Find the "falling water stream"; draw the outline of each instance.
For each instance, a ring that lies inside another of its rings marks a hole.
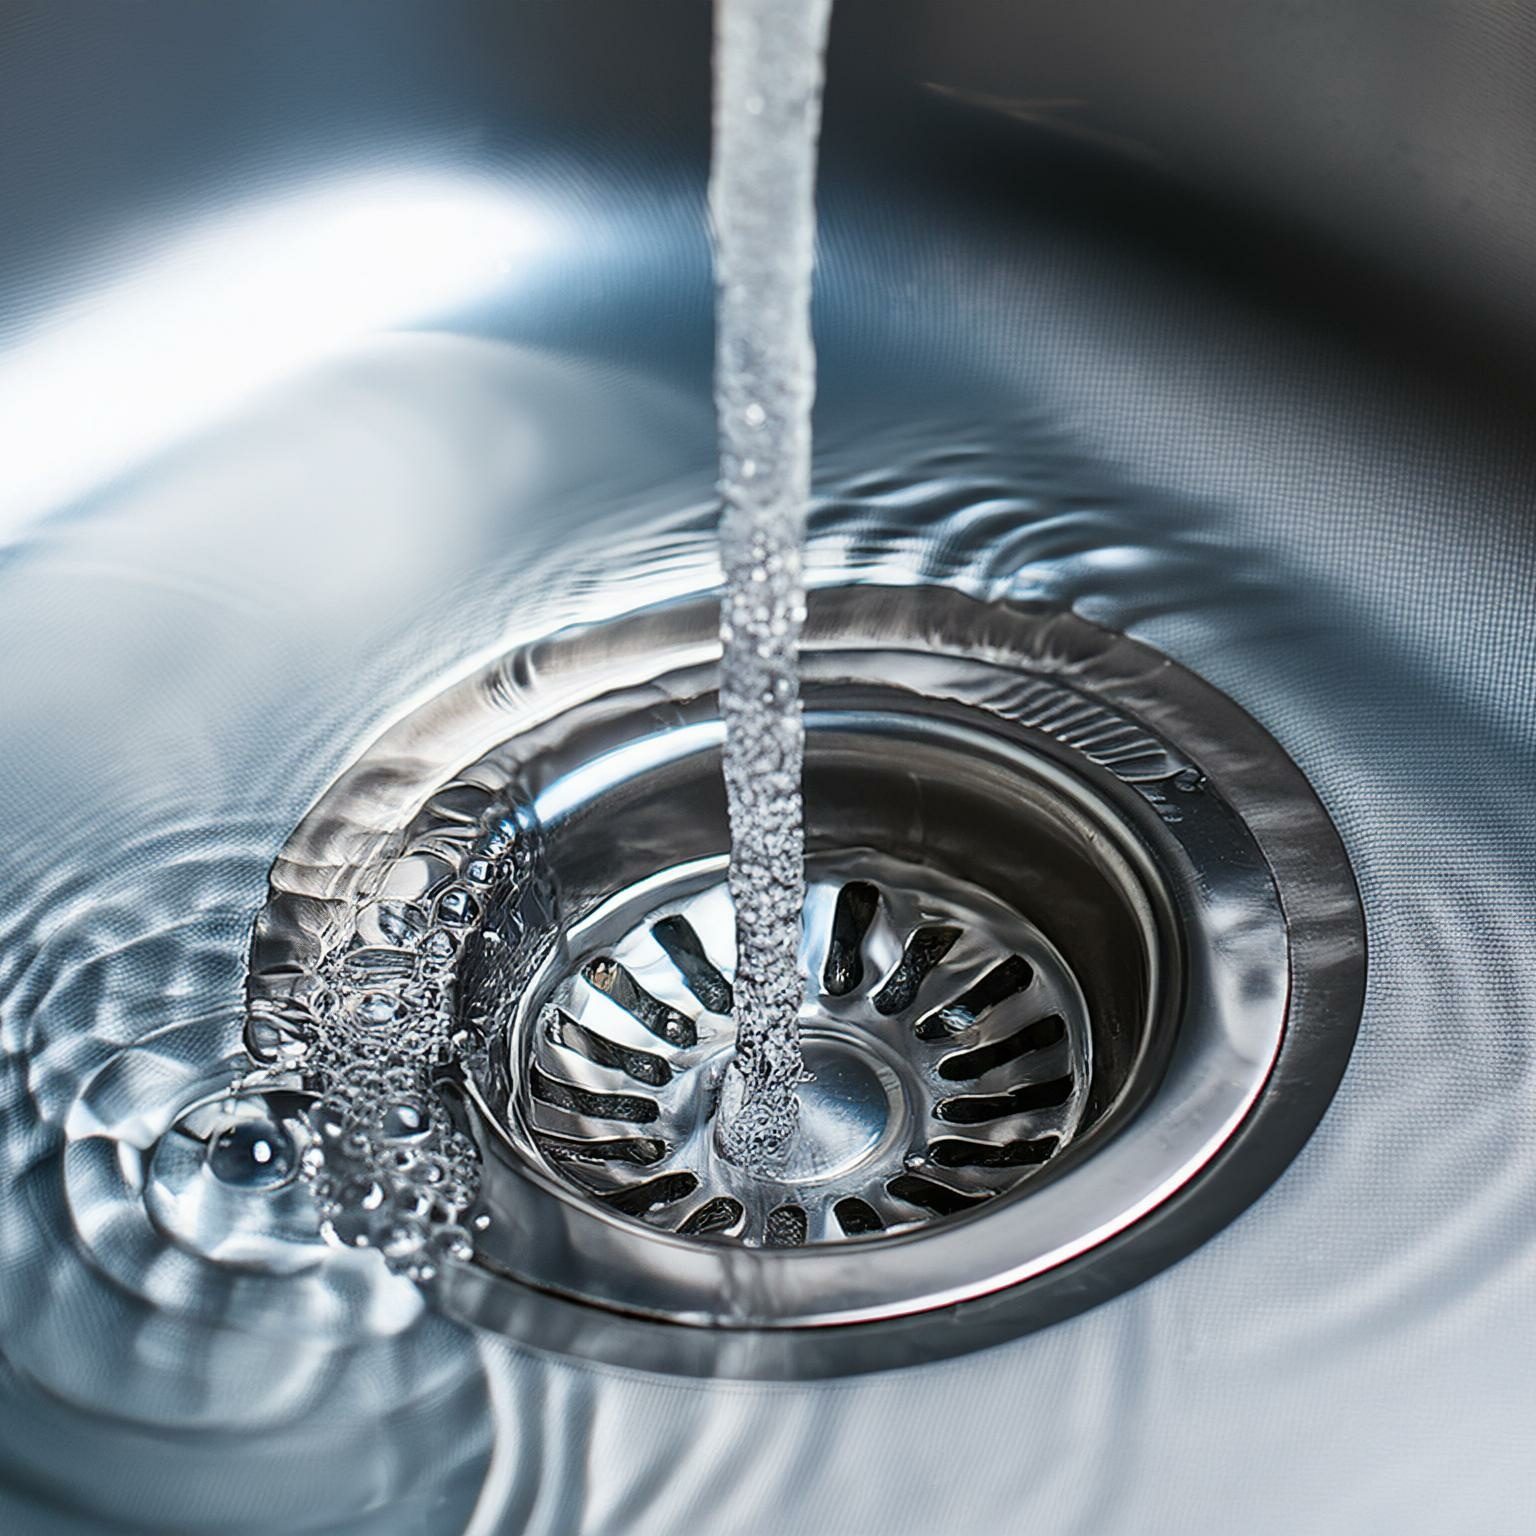
[[[809,310],[815,235],[814,187],[824,48],[831,0],[717,0],[713,166],[710,191],[716,246],[717,318],[715,391],[720,443],[721,547],[726,584],[721,614],[724,763],[731,832],[730,887],[736,914],[735,1018],[738,1048],[722,1094],[716,1139],[723,1154],[753,1171],[766,1172],[783,1163],[795,1131],[802,1064],[798,1020],[804,989],[798,954],[804,892],[802,774],[804,740],[796,651],[805,602],[801,565],[811,461],[811,409],[816,381]]]

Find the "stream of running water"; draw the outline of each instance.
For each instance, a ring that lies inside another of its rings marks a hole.
[[[724,765],[731,830],[730,888],[735,908],[737,959],[735,986],[736,1057],[725,1077],[716,1140],[722,1154],[753,1171],[768,1172],[783,1163],[796,1131],[797,1087],[803,1073],[798,1020],[804,989],[798,954],[804,893],[802,775],[804,741],[796,652],[805,602],[801,563],[811,463],[811,410],[816,381],[809,310],[815,239],[814,188],[825,40],[831,0],[717,0],[711,199],[716,248],[716,399],[720,460],[720,544],[726,584],[721,613],[721,704],[725,727]]]

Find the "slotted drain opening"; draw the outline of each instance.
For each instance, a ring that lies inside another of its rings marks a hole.
[[[545,1162],[576,1189],[663,1230],[780,1247],[910,1231],[1011,1190],[1071,1143],[1085,1119],[1094,1055],[1088,1004],[1067,962],[1038,928],[963,885],[867,852],[814,855],[810,861],[802,959],[809,985],[801,1020],[808,1077],[800,1089],[801,1128],[794,1154],[778,1176],[758,1179],[718,1156],[708,1132],[735,1037],[727,1003],[734,964],[732,911],[722,868],[680,870],[673,889],[632,924],[623,895],[583,926],[596,958],[579,958],[556,978],[529,1034],[517,1108]],[[663,1196],[632,1210],[624,1192],[643,1186]],[[627,1134],[642,1097],[649,1136]],[[700,1214],[724,1208],[742,1216],[719,1224]]]
[[[711,601],[682,603],[537,641],[460,684],[388,732],[324,798],[284,850],[253,950],[250,997],[265,1042],[285,1019],[323,1036],[323,1016],[391,1009],[381,1026],[410,1036],[428,959],[441,1119],[479,1152],[476,1237],[435,1278],[440,1303],[464,1319],[598,1359],[700,1373],[812,1375],[932,1358],[1035,1327],[1134,1283],[1205,1238],[1265,1187],[1305,1139],[1343,1070],[1358,1017],[1365,954],[1358,900],[1337,835],[1297,770],[1247,715],[1164,657],[1062,612],[986,603],[936,589],[853,588],[813,594],[804,647],[808,884],[800,955],[807,982],[800,1134],[789,1162],[772,1177],[753,1177],[716,1155],[711,1123],[732,1044],[734,950]]]

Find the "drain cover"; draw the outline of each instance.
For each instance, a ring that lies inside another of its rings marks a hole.
[[[1067,1146],[1085,1117],[1092,1044],[1085,998],[1063,956],[1034,925],[977,890],[918,867],[852,854],[810,861],[801,959],[810,983],[801,1022],[807,1077],[800,1090],[800,1131],[788,1165],[770,1178],[753,1177],[716,1153],[710,1127],[733,1042],[730,1012],[734,930],[723,866],[676,870],[670,890],[647,889],[645,902],[663,898],[634,924],[627,895],[605,906],[575,936],[582,953],[535,1012],[517,1106],[548,1165],[584,1195],[659,1229],[779,1247],[909,1231],[1006,1193]]]
[[[712,602],[686,602],[545,639],[465,681],[392,729],[329,791],[284,849],[253,947],[249,1002],[267,1034],[297,1017],[329,1063],[365,1013],[406,1042],[428,1042],[442,1150],[419,1155],[357,1113],[344,1139],[354,1161],[388,1156],[384,1173],[340,1162],[316,1181],[328,1199],[359,1185],[418,1225],[447,1220],[454,1238],[430,1273],[447,1310],[551,1348],[670,1371],[797,1376],[875,1368],[977,1347],[1062,1316],[1142,1279],[1207,1237],[1265,1188],[1305,1140],[1343,1071],[1358,1019],[1365,956],[1359,904],[1341,845],[1311,790],[1274,743],[1232,703],[1149,649],[1058,611],[976,602],[948,590],[856,587],[813,594],[804,644],[808,884],[801,957],[808,980],[800,1144],[774,1178],[754,1178],[716,1156],[709,1125],[731,1050],[732,939]],[[411,1174],[413,1156],[449,1167],[461,1200],[449,1210]],[[459,1223],[472,1198],[480,1227],[471,1244]]]

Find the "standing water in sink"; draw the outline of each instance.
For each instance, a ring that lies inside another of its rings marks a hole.
[[[801,554],[809,482],[815,369],[809,313],[815,235],[814,182],[825,40],[831,0],[717,0],[713,155],[710,194],[716,245],[716,403],[720,448],[721,550],[726,583],[721,613],[724,762],[731,832],[730,888],[736,915],[737,968],[734,988],[737,1053],[723,1085],[716,1140],[723,1155],[755,1172],[780,1166],[796,1133],[798,1084],[803,1074],[798,1022],[804,989],[798,954],[804,892],[801,776],[804,740],[796,653],[804,606]]]

